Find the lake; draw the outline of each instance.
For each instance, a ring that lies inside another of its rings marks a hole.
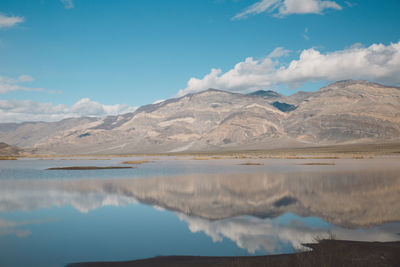
[[[239,159],[198,159],[178,157],[147,157],[151,162],[139,165],[132,169],[86,170],[45,170],[51,167],[74,166],[127,166],[121,163],[127,160],[139,160],[144,158],[115,157],[92,160],[85,158],[22,159],[15,161],[0,161],[0,266],[62,266],[71,262],[94,261],[118,261],[139,259],[163,255],[193,255],[228,256],[261,255],[288,253],[306,249],[301,245],[323,238],[332,238],[365,241],[400,241],[400,162],[398,157],[323,159],[273,159],[267,158]],[[261,165],[239,165],[248,163]]]

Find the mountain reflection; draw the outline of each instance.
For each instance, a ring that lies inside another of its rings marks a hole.
[[[290,212],[300,216],[315,216],[336,225],[349,228],[356,227],[367,227],[393,221],[400,221],[400,204],[397,199],[400,189],[400,177],[396,171],[356,172],[322,172],[266,174],[236,174],[192,175],[169,177],[133,179],[63,179],[57,180],[41,179],[22,180],[0,179],[0,211],[23,211],[54,206],[71,205],[81,212],[86,212],[104,206],[124,206],[136,201],[157,206],[188,215],[212,220],[216,220],[243,215],[250,215],[262,218],[272,218]]]
[[[386,241],[398,240],[398,224],[393,222],[400,222],[400,206],[398,199],[400,188],[400,178],[397,171],[391,169],[384,171],[366,171],[275,173],[185,175],[179,176],[130,179],[0,179],[0,212],[28,211],[40,208],[60,207],[70,205],[79,211],[85,213],[102,206],[125,206],[135,202],[139,202],[175,212],[180,219],[186,222],[193,233],[202,232],[211,237],[214,242],[227,238],[233,241],[240,247],[251,253],[258,251],[275,252],[289,246],[295,249],[302,248],[301,243],[314,242],[316,237],[324,238],[330,230],[339,239]],[[21,229],[22,224],[27,226],[33,222],[13,222],[0,219],[0,235],[16,234],[19,238],[31,234],[28,229]],[[309,219],[304,216],[320,222],[316,225],[310,224]],[[282,217],[289,217],[283,224]],[[365,229],[353,230],[360,227]]]

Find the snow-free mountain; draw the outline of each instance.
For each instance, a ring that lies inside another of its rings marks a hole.
[[[6,123],[0,124],[0,141],[39,153],[81,154],[142,153],[156,153],[251,150],[290,147],[318,146],[342,144],[400,142],[400,88],[387,86],[369,82],[348,80],[334,83],[322,88],[315,92],[298,92],[288,97],[272,91],[259,91],[248,94],[232,93],[215,89],[210,89],[138,108],[135,112],[102,118],[91,118],[87,117],[66,119],[58,122],[44,122]]]

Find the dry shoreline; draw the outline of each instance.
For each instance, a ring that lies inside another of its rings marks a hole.
[[[203,157],[212,157],[215,159],[222,157],[239,157],[243,156],[288,158],[293,157],[315,156],[328,157],[352,157],[354,158],[361,157],[389,155],[396,156],[400,156],[400,143],[385,143],[381,144],[356,144],[340,145],[320,146],[289,148],[272,149],[264,150],[238,150],[208,151],[204,152],[198,151],[194,151],[171,153],[144,153],[122,154],[38,154],[29,154],[18,156],[16,157],[25,158],[51,158],[82,157],[102,158],[123,157],[146,157],[169,156],[180,156]]]
[[[315,244],[306,244],[306,246],[312,248],[312,251],[289,254],[262,256],[221,257],[183,256],[163,256],[152,258],[132,261],[120,262],[97,262],[75,263],[67,265],[68,267],[117,266],[149,267],[160,266],[174,267],[187,266],[191,266],[195,267],[206,266],[224,267],[233,266],[277,266],[281,267],[302,266],[367,266],[375,267],[384,266],[399,266],[400,262],[400,242],[367,242],[336,240],[322,240]]]

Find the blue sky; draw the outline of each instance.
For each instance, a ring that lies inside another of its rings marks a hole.
[[[0,5],[0,114],[0,121],[19,121],[29,119],[55,120],[70,115],[106,115],[126,112],[137,106],[191,92],[195,92],[212,87],[235,92],[245,92],[261,89],[273,89],[285,94],[290,94],[299,90],[315,90],[332,81],[351,78],[362,79],[395,85],[400,85],[400,0],[355,0],[349,1],[293,0],[145,0],[126,1],[80,0],[1,0]],[[24,112],[38,115],[31,117],[23,116]]]

